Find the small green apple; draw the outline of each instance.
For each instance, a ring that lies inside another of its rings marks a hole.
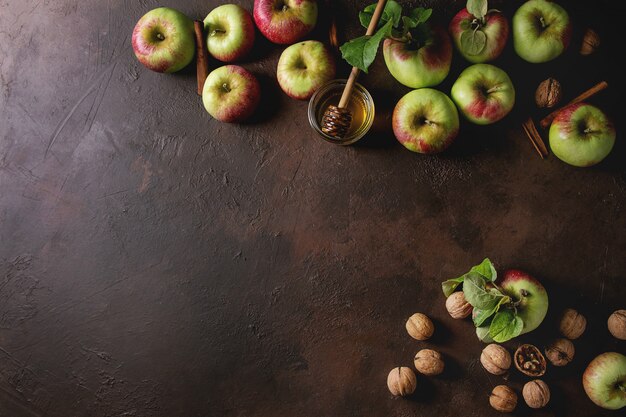
[[[517,10],[512,20],[514,48],[518,55],[525,60],[532,63],[542,63],[554,59],[563,53],[570,41],[572,29],[568,13],[559,5],[551,1],[543,0],[529,0]]]
[[[571,165],[579,167],[586,167],[594,165],[603,160],[611,151],[615,143],[616,133],[612,124],[606,115],[599,108],[583,103],[578,103],[569,106],[558,113],[550,127],[549,136],[549,142],[553,153],[561,160]]]
[[[286,48],[281,55],[277,67],[277,80],[282,90],[288,95],[293,98],[301,100],[307,100],[324,84],[334,78],[335,74],[335,62],[333,57],[323,43],[313,40],[309,40],[296,43]]]
[[[617,410],[626,407],[626,356],[616,352],[608,352],[600,355],[593,359],[584,372],[582,381],[584,389],[590,399],[598,406],[606,409]]]
[[[240,60],[248,54],[253,46],[255,38],[255,26],[251,15],[247,10],[238,5],[232,4],[226,4],[217,7],[208,14],[204,20],[204,29],[207,34],[207,48],[210,54],[215,58],[223,62],[232,62]]]
[[[223,122],[232,123],[244,121],[252,115],[258,106],[260,101],[261,91],[260,84],[254,75],[242,67],[234,65],[226,65],[216,69],[209,74],[204,85],[202,98],[204,106],[207,112],[216,119]]]
[[[507,19],[501,12],[493,10],[489,11],[486,15],[481,18],[474,16],[465,8],[456,14],[449,25],[449,31],[458,50],[464,58],[473,63],[481,63],[494,60],[501,54],[505,46],[509,36],[509,23]],[[481,31],[485,36],[484,47],[477,53],[471,50],[466,50],[463,45],[462,38],[465,32],[471,33],[477,37],[477,31]]]
[[[460,74],[451,91],[452,98],[466,118],[471,122],[482,125],[491,124],[505,117],[513,108],[515,101],[515,90],[511,80],[507,74],[499,68],[489,64],[476,64],[467,68]]]

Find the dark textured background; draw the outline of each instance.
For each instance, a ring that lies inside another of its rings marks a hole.
[[[549,410],[532,412],[522,403],[517,415],[617,416],[594,407],[582,390],[580,374],[592,356],[607,350],[625,351],[625,344],[610,338],[604,321],[612,310],[625,307],[626,245],[626,150],[621,133],[612,156],[592,169],[574,169],[552,157],[542,162],[523,134],[519,122],[533,110],[532,97],[536,84],[551,74],[561,80],[568,99],[604,78],[612,87],[591,101],[613,115],[619,132],[623,129],[623,71],[612,58],[623,52],[623,21],[611,0],[565,2],[578,30],[569,53],[553,63],[533,66],[518,59],[510,47],[497,63],[510,73],[518,90],[517,108],[504,122],[486,128],[464,124],[456,144],[441,156],[422,156],[405,151],[390,134],[390,111],[407,89],[392,80],[380,58],[362,82],[373,92],[378,108],[377,128],[356,147],[342,148],[321,141],[307,128],[306,103],[289,100],[276,86],[274,70],[282,48],[261,39],[246,66],[261,78],[265,107],[249,125],[225,125],[210,119],[196,94],[194,66],[176,75],[161,75],[144,70],[133,57],[129,36],[138,17],[160,4],[173,5],[194,18],[203,18],[219,1],[0,0],[0,417],[199,416],[491,416],[487,393],[503,379],[486,374],[477,362],[482,346],[474,337],[472,323],[448,318],[439,284],[489,255],[501,268],[520,267],[543,280],[551,297],[549,318],[539,331],[520,339],[543,345],[555,334],[552,320],[565,305],[577,308],[589,318],[588,332],[576,342],[577,356],[569,367],[547,371],[554,398]],[[414,352],[428,346],[445,353],[447,370],[441,377],[419,379],[418,393],[410,399],[393,399],[385,385],[387,372],[396,365],[411,365]],[[420,344],[405,334],[404,320],[418,310],[435,319],[436,337]],[[344,36],[360,34],[355,12],[369,1],[335,1]],[[588,24],[596,27],[603,39],[602,51],[586,59],[576,54],[581,30]],[[429,1],[443,23],[462,7],[463,1]],[[455,54],[453,71],[442,87],[445,92],[466,63]],[[511,16],[520,1],[491,2]],[[322,38],[329,21],[324,11],[315,37]],[[525,379],[512,371],[509,382],[519,390]],[[236,1],[251,9],[253,1]]]

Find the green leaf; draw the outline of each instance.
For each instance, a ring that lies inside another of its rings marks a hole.
[[[447,280],[443,282],[442,283],[442,289],[445,296],[448,297],[452,294],[459,285],[464,282],[465,275],[462,276],[457,278]]]
[[[503,296],[493,309],[484,310],[476,308],[473,309],[472,318],[475,326],[478,327],[482,326],[488,319],[498,312],[501,306],[511,301],[508,296]]]
[[[475,17],[481,19],[485,17],[488,11],[488,0],[468,0],[466,7],[469,13]]]
[[[386,37],[390,36],[393,25],[393,21],[389,21],[372,36],[363,36],[347,42],[339,48],[341,49],[343,59],[351,65],[358,68],[367,74],[369,67],[376,57],[380,42]]]
[[[502,343],[512,339],[520,335],[523,328],[523,320],[511,310],[504,310],[497,313],[490,325],[489,330],[489,334],[491,338],[498,343]]]
[[[475,266],[470,269],[470,272],[474,272],[478,273],[482,276],[488,281],[494,282],[497,277],[497,273],[493,264],[489,258],[485,258],[480,264]]]
[[[432,13],[432,9],[427,9],[422,7],[418,7],[414,9],[409,13],[409,16],[417,22],[416,27],[418,24],[425,23],[431,17]]]
[[[377,27],[379,28],[383,27],[389,20],[393,21],[393,26],[397,27],[400,22],[402,14],[402,8],[399,3],[393,0],[389,0],[386,4]],[[359,13],[359,19],[362,26],[368,28],[377,5],[377,3],[374,3],[365,7],[362,12]]]
[[[481,53],[484,49],[486,45],[487,40],[487,36],[481,29],[477,28],[472,30],[466,30],[461,33],[460,40],[462,50],[469,55],[477,55]]]
[[[477,337],[483,342],[485,343],[489,343],[493,342],[492,338],[489,335],[489,326],[484,326],[482,327],[478,327],[476,330]]]
[[[494,308],[505,295],[496,295],[485,289],[485,279],[479,274],[475,272],[469,272],[465,277],[463,285],[463,290],[466,300],[474,307],[483,310],[489,310]]]

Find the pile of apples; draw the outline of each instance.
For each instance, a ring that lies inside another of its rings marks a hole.
[[[495,60],[502,53],[509,36],[509,22],[500,11],[488,9],[487,0],[469,0],[466,8],[455,15],[449,26],[449,33],[461,55],[474,64],[461,73],[451,89],[451,99],[442,92],[431,88],[441,83],[448,75],[452,57],[450,40],[444,30],[433,28],[432,42],[416,50],[408,44],[387,39],[383,47],[385,62],[392,75],[401,83],[414,89],[400,100],[393,113],[393,128],[396,138],[409,150],[422,153],[436,153],[445,150],[456,138],[459,128],[458,108],[468,121],[481,125],[491,124],[505,117],[513,108],[515,101],[515,87],[504,70],[486,63]],[[610,121],[600,109],[584,102],[566,108],[559,113],[550,129],[549,137],[552,150],[562,161],[575,166],[591,166],[603,160],[610,152],[615,141],[615,131]],[[516,11],[512,23],[513,48],[521,58],[530,63],[544,63],[559,57],[569,46],[572,30],[569,14],[559,5],[549,0],[528,0]]]
[[[204,107],[215,118],[224,122],[242,122],[252,115],[260,103],[261,89],[257,78],[248,70],[232,63],[239,62],[249,54],[254,46],[256,29],[271,42],[283,45],[291,45],[282,52],[277,69],[278,84],[286,94],[295,99],[308,100],[318,88],[335,77],[335,62],[331,53],[321,42],[313,40],[302,41],[316,25],[318,14],[317,2],[313,0],[255,0],[252,15],[239,5],[227,4],[215,8],[203,20],[209,54],[218,61],[229,64],[216,69],[209,74],[205,82],[202,95]],[[176,72],[187,66],[194,58],[196,45],[193,20],[173,8],[162,7],[153,10],[144,15],[135,26],[132,37],[132,43],[135,54],[139,61],[150,70],[167,73]]]

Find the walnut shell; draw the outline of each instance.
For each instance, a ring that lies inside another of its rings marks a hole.
[[[434,331],[434,326],[432,322],[429,317],[421,313],[415,313],[407,320],[406,325],[406,329],[409,335],[415,339],[421,341],[429,339],[433,335]]]
[[[545,358],[541,352],[536,346],[528,344],[524,344],[517,349],[514,355],[514,364],[518,370],[526,375],[533,377],[538,377],[544,375],[546,370],[546,362]]]
[[[585,317],[575,310],[570,308],[569,308],[564,311],[560,321],[559,329],[562,335],[571,340],[576,339],[582,335],[585,331],[587,322]]]
[[[455,319],[462,319],[468,317],[471,313],[473,308],[471,304],[466,301],[463,291],[459,291],[455,292],[448,297],[445,304],[447,310],[451,317]]]
[[[387,378],[387,385],[390,392],[396,396],[404,396],[412,394],[415,391],[417,384],[415,373],[408,367],[397,367],[390,371]]]
[[[524,386],[522,392],[523,397],[525,401],[530,408],[536,409],[545,407],[548,403],[550,399],[550,390],[547,384],[541,380],[537,379],[527,382]]]
[[[482,351],[480,359],[482,365],[488,372],[494,375],[501,375],[507,372],[511,365],[511,357],[508,351],[500,345],[496,344],[489,344]]]
[[[585,55],[589,55],[596,51],[595,50],[599,48],[600,44],[600,38],[598,34],[592,29],[588,28],[585,33],[583,39],[580,50],[580,54]]]
[[[545,350],[546,356],[551,363],[555,366],[564,366],[570,363],[574,359],[575,349],[573,343],[567,339],[560,338],[553,341]]]
[[[537,106],[541,108],[551,108],[555,106],[560,101],[561,97],[561,85],[558,80],[552,78],[548,78],[539,84],[535,93],[535,98]]]
[[[414,364],[417,371],[425,375],[429,376],[433,376],[438,375],[442,373],[445,365],[442,356],[439,352],[429,349],[423,349],[416,353],[414,360]]]
[[[499,385],[494,388],[489,398],[490,405],[497,411],[510,413],[516,408],[517,402],[517,394],[510,387],[503,385]]]
[[[612,313],[607,322],[610,333],[616,338],[622,340],[626,340],[626,310],[618,310]]]

